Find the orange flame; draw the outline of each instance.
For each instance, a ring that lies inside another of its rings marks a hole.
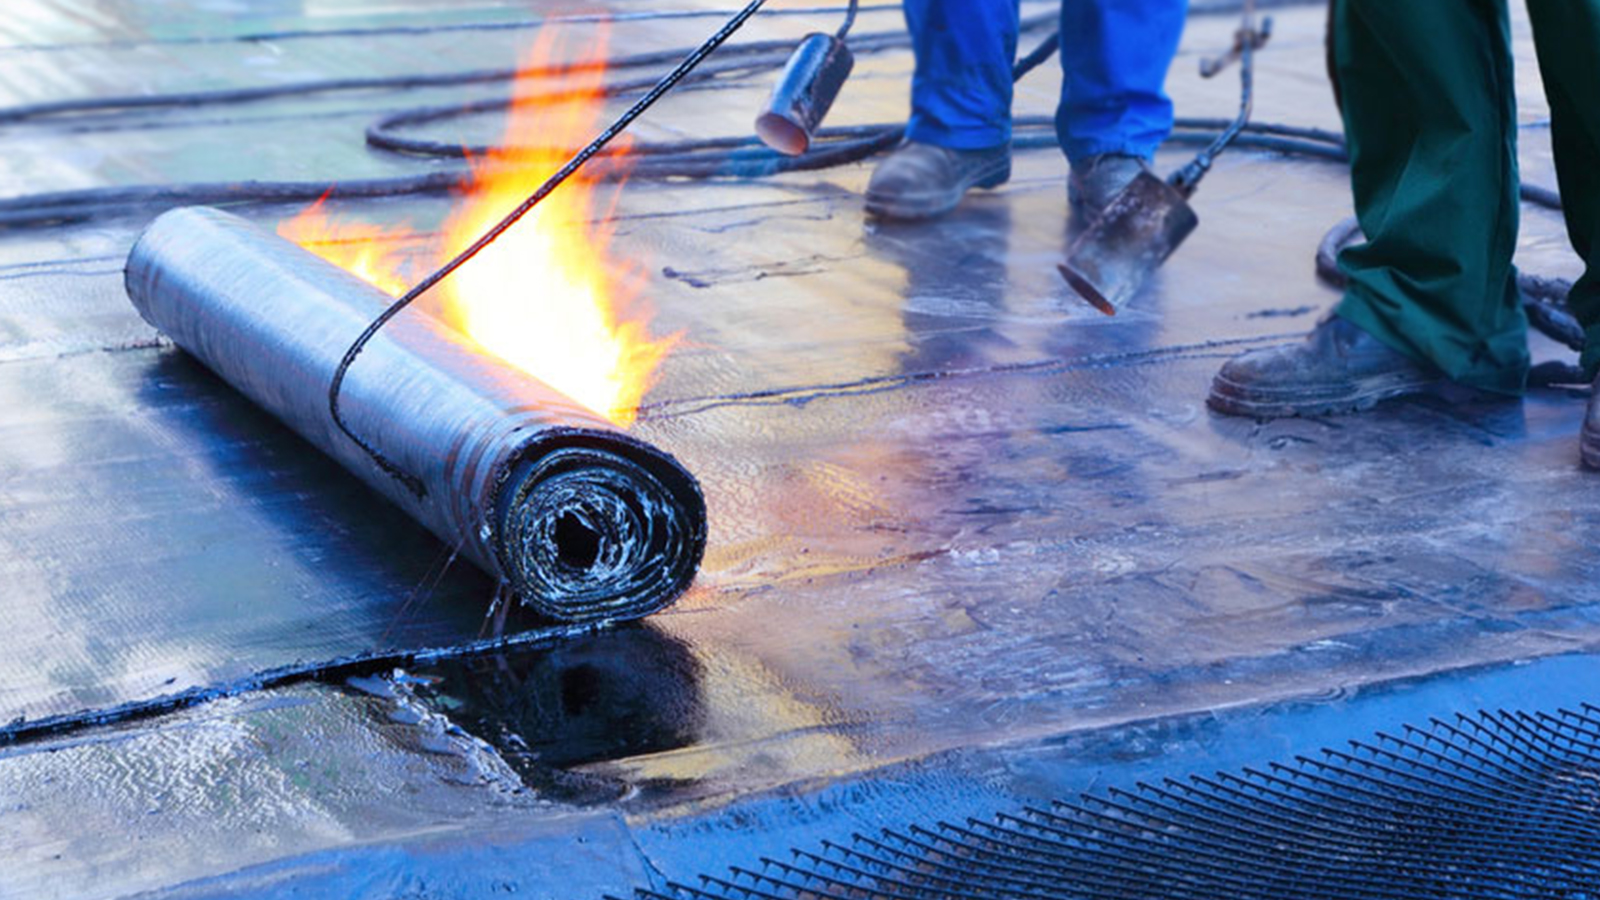
[[[408,284],[401,271],[400,261],[392,252],[379,245],[409,235],[409,229],[402,227],[390,230],[377,225],[352,221],[334,221],[324,209],[326,199],[325,195],[292,219],[279,223],[277,233],[345,269],[393,296],[397,296],[407,290]]]
[[[631,423],[661,361],[680,336],[653,339],[648,330],[649,313],[639,295],[644,266],[610,256],[611,229],[596,214],[595,183],[580,170],[498,239],[438,285],[446,320],[484,349],[624,428]],[[438,262],[452,258],[518,205],[603,125],[602,69],[575,66],[562,72],[560,99],[538,98],[538,79],[518,79],[502,148],[470,162],[471,174],[467,199],[445,220]],[[330,223],[321,211],[319,202],[279,228],[278,232],[396,296],[409,285],[393,276],[400,269],[395,258],[364,244],[371,240],[405,235],[357,223]],[[523,62],[523,69],[550,70],[557,46],[552,30],[544,29]]]

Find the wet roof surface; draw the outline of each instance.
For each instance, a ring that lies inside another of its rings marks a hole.
[[[868,164],[754,181],[630,182],[616,199],[614,250],[646,268],[660,332],[684,331],[635,429],[695,470],[707,491],[712,541],[697,587],[664,615],[554,651],[461,663],[350,687],[313,685],[248,695],[135,726],[0,752],[0,845],[13,848],[0,896],[115,896],[153,889],[249,895],[278,875],[205,886],[200,880],[276,861],[350,872],[395,847],[394,866],[445,869],[548,837],[579,835],[620,887],[648,875],[627,831],[704,832],[714,810],[774,791],[864,783],[883,766],[976,747],[1031,745],[1095,729],[1304,697],[1340,698],[1364,685],[1582,649],[1600,635],[1591,535],[1600,521],[1600,483],[1577,467],[1581,396],[1541,389],[1521,403],[1445,397],[1393,403],[1363,418],[1257,422],[1216,417],[1202,403],[1212,372],[1232,353],[1306,331],[1336,295],[1314,279],[1313,248],[1350,207],[1341,166],[1243,151],[1226,155],[1194,201],[1203,225],[1129,309],[1110,320],[1072,298],[1053,269],[1066,241],[1063,159],[1044,149],[1019,154],[1012,182],[933,224],[898,227],[864,221],[858,196]],[[96,707],[239,678],[261,668],[376,649],[456,642],[479,634],[492,586],[433,539],[145,326],[122,295],[120,265],[147,212],[88,224],[0,232],[0,623],[0,722]],[[0,27],[0,104],[512,64],[534,30],[436,28],[527,20],[522,4],[359,2],[113,4],[39,2]],[[434,164],[366,149],[361,132],[381,112],[499,94],[492,86],[338,93],[235,105],[37,120],[0,129],[0,190],[9,196],[90,186],[200,180],[347,178],[415,172]],[[1258,119],[1337,129],[1320,61],[1321,11],[1289,8],[1259,63]],[[647,139],[746,133],[767,76],[668,99],[638,126]],[[1194,61],[1227,45],[1232,19],[1195,16],[1170,82],[1181,115],[1228,115],[1236,101],[1232,79],[1199,80]],[[854,125],[903,118],[908,54],[864,55],[831,120]],[[1524,177],[1554,184],[1530,35],[1517,21]],[[1576,275],[1558,214],[1527,208],[1517,262],[1541,275]],[[629,52],[691,45],[717,20],[691,17],[614,23],[609,44]],[[432,229],[453,198],[417,197],[340,204],[340,212]],[[747,37],[791,37],[832,24],[833,16],[775,16],[753,22]],[[1058,82],[1046,66],[1018,89],[1018,112],[1048,113]],[[485,116],[428,132],[488,141],[499,123]],[[1025,790],[1014,770],[961,802]],[[270,226],[294,208],[245,205],[237,210]],[[899,13],[875,12],[861,28],[893,28]],[[295,33],[384,27],[358,38]]]

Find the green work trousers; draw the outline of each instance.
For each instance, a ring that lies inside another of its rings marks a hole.
[[[1435,364],[1459,383],[1506,394],[1521,393],[1528,368],[1526,328],[1512,264],[1519,218],[1516,112],[1507,0],[1332,0],[1332,48],[1350,153],[1355,208],[1368,242],[1344,250],[1339,261],[1350,282],[1336,312],[1398,351]],[[1600,0],[1528,0],[1540,70],[1551,108],[1554,154],[1569,240],[1588,266],[1568,300],[1588,336],[1582,361],[1591,378],[1600,364]]]

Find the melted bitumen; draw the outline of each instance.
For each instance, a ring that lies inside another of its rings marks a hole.
[[[555,646],[523,652],[487,653],[411,669],[408,674],[419,681],[417,695],[430,707],[495,746],[504,760],[536,791],[571,802],[617,800],[631,788],[625,781],[573,771],[586,765],[675,750],[698,742],[705,715],[700,691],[701,665],[688,645],[644,624],[572,639]]]

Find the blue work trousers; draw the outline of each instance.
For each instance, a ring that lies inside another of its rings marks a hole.
[[[1173,111],[1163,85],[1186,18],[1187,0],[1062,0],[1060,23],[1064,80],[1055,125],[1064,151],[1071,162],[1112,151],[1149,158],[1172,129]],[[1008,142],[1011,136],[1012,70],[1018,43],[1019,11],[1017,0],[903,0],[916,58],[908,138],[955,149],[987,148]]]

